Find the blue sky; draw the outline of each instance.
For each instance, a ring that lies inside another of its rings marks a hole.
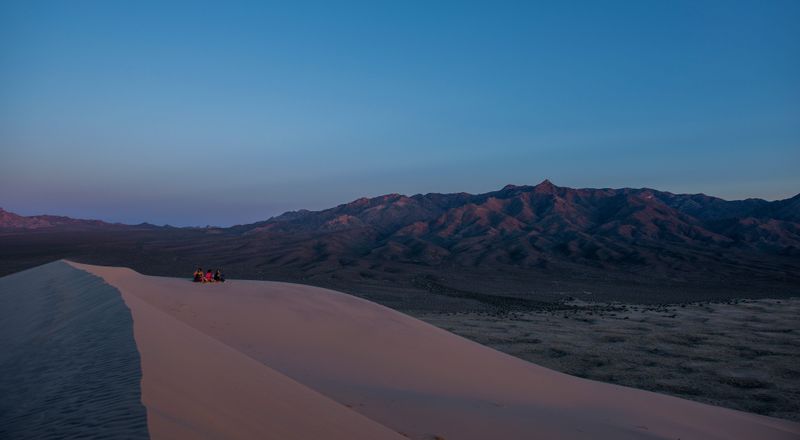
[[[535,184],[547,177],[558,185],[578,187],[650,187],[677,192],[702,192],[727,198],[782,198],[800,193],[800,1],[441,2],[241,2],[3,1],[0,10],[0,207],[24,214],[52,213],[134,223],[145,221],[178,225],[232,224],[256,221],[296,208],[321,209],[361,197],[386,193],[487,192],[509,183]]]

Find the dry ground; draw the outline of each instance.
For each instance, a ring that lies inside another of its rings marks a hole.
[[[736,409],[793,420],[800,420],[800,298],[726,301],[722,303],[697,303],[663,306],[589,303],[577,301],[565,303],[563,310],[492,313],[465,312],[457,313],[416,312],[415,316],[439,327],[520,358],[576,376],[635,387]]]

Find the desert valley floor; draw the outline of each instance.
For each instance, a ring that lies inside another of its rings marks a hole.
[[[640,388],[740,410],[800,421],[800,298],[775,300],[765,299],[655,306],[651,305],[603,304],[573,301],[560,310],[499,313],[414,313],[415,317],[480,343],[526,360],[576,376]]]

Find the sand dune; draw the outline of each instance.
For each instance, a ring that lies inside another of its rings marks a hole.
[[[147,412],[149,435],[154,438],[326,438],[375,439],[385,438],[446,439],[796,439],[800,434],[800,424],[716,407],[649,392],[571,377],[512,357],[377,304],[334,291],[295,284],[233,280],[225,284],[199,285],[180,279],[144,276],[128,269],[71,264],[75,268],[101,278],[120,293],[133,317],[133,333],[141,358],[141,397]],[[38,268],[26,273],[37,277]]]

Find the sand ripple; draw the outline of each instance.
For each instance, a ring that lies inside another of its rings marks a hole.
[[[148,438],[146,411],[140,400],[140,359],[133,336],[131,315],[117,290],[99,278],[60,262],[55,262],[39,268],[35,277],[26,276],[26,271],[0,279],[0,438],[17,439],[112,438]]]

